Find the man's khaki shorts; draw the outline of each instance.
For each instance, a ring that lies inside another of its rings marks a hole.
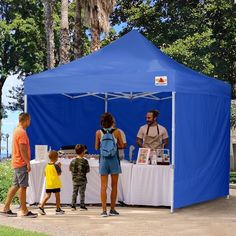
[[[27,166],[22,166],[24,167],[16,168],[14,169],[13,182],[13,186],[22,187],[27,187],[29,186],[28,181],[28,177]]]

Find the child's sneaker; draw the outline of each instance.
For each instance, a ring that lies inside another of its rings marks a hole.
[[[56,209],[56,215],[60,215],[65,214],[65,211],[60,208],[58,209]]]
[[[46,215],[46,211],[45,213],[44,208],[40,207],[39,206],[39,210],[38,210],[41,215]]]
[[[88,210],[85,205],[81,205],[80,207],[80,211],[87,211]]]
[[[114,209],[112,210],[110,210],[109,215],[112,216],[118,216],[120,214]]]
[[[104,211],[101,213],[101,217],[108,217],[108,215],[106,211]]]
[[[71,209],[71,211],[76,211],[76,207],[74,206],[72,206]]]

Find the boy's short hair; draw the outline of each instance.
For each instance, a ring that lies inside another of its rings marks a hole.
[[[54,150],[51,150],[48,155],[48,156],[51,162],[52,161],[56,161],[58,158],[58,152]]]
[[[27,113],[23,112],[19,114],[19,122],[23,122],[30,119],[30,115]]]
[[[86,150],[84,145],[82,144],[77,144],[75,147],[75,151],[77,155],[79,155],[85,152],[85,150]]]

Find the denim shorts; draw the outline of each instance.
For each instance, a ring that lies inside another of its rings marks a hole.
[[[100,156],[99,163],[99,171],[100,175],[102,175],[117,174],[121,173],[120,161],[119,160],[117,156],[107,158]]]
[[[22,166],[24,167],[16,168],[14,169],[13,182],[13,186],[22,187],[27,187],[29,186],[28,181],[28,177],[27,166]]]

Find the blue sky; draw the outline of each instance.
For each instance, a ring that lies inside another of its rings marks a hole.
[[[9,111],[7,112],[8,116],[7,118],[2,120],[2,133],[5,134],[9,134],[9,140],[8,138],[9,144],[9,153],[11,153],[12,134],[14,129],[16,126],[18,122],[18,114],[21,112],[13,112]],[[4,84],[2,92],[2,101],[4,105],[7,105],[9,100],[11,100],[6,96],[10,95],[8,91],[14,86],[18,85],[21,82],[15,78],[17,77],[15,76],[11,76],[10,75]],[[6,141],[2,139],[2,144],[1,142],[2,149],[2,153],[6,153]]]

